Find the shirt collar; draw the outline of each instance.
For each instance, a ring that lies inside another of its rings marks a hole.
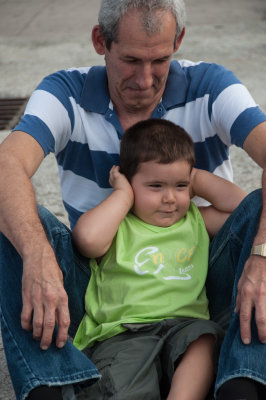
[[[88,111],[97,113],[101,114],[105,114],[109,107],[110,99],[108,88],[108,84],[106,70],[105,66],[94,66],[89,69],[83,88],[80,105]]]
[[[95,112],[101,114],[105,114],[109,107],[110,101],[110,97],[108,89],[108,84],[106,70],[105,66],[94,66],[89,69],[84,85],[81,97],[81,106],[88,111]],[[187,82],[185,74],[177,60],[173,60],[170,65],[169,74],[167,79],[166,86],[162,99],[162,102],[166,110],[185,102],[187,87]]]
[[[185,103],[186,99],[187,91],[188,86],[186,76],[180,64],[177,60],[173,60],[171,63],[164,93],[162,98],[162,102],[166,110],[178,105]]]

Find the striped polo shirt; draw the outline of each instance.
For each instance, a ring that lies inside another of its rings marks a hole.
[[[80,215],[97,204],[110,194],[109,171],[112,165],[118,165],[120,142],[123,132],[120,122],[109,95],[106,71],[105,66],[94,66],[92,67],[63,70],[48,76],[43,80],[33,93],[26,108],[25,113],[15,129],[26,132],[35,138],[42,147],[46,156],[50,152],[55,153],[58,165],[63,203],[68,213],[71,229]],[[196,167],[208,170],[232,181],[232,170],[229,157],[229,145],[234,144],[241,147],[249,132],[257,125],[266,120],[266,116],[259,108],[245,87],[232,72],[217,64],[201,62],[197,63],[185,60],[180,61],[172,60],[164,94],[151,117],[168,119],[184,128],[195,141]]]

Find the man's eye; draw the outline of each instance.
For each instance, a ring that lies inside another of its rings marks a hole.
[[[134,59],[126,59],[125,62],[131,64],[135,64],[140,60]]]
[[[154,61],[155,63],[160,64],[167,62],[169,60],[168,56],[167,58],[158,59]]]

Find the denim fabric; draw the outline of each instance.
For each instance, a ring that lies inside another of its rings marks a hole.
[[[252,325],[252,342],[248,345],[243,344],[240,337],[239,320],[239,315],[234,313],[235,304],[237,292],[237,284],[245,263],[250,254],[252,243],[258,227],[258,223],[261,211],[261,205],[262,201],[261,190],[256,190],[246,197],[240,205],[228,219],[223,227],[215,237],[211,243],[210,250],[209,271],[206,285],[211,318],[220,323],[224,328],[228,328],[221,350],[215,389],[216,392],[223,383],[233,378],[241,377],[245,377],[253,379],[266,385],[266,345],[261,343],[258,339],[255,321],[253,316]]]
[[[231,315],[229,327],[222,347],[216,385],[216,390],[226,381],[232,378],[241,376],[252,378],[266,385],[266,345],[261,344],[258,340],[254,320],[252,341],[251,345],[243,345],[240,338],[238,316],[233,313],[236,295],[237,281],[242,271],[246,259],[248,258],[260,215],[261,203],[261,191],[255,191],[246,198],[228,220],[213,240],[210,247],[210,260],[207,284],[207,293],[210,300],[210,311],[212,319],[221,323],[224,328],[228,326],[229,316]],[[24,331],[20,326],[21,298],[21,276],[22,270],[21,259],[5,237],[0,236],[0,294],[2,334],[9,368],[17,398],[21,400],[35,387],[43,384],[64,385],[89,380],[93,381],[99,377],[97,370],[89,359],[75,348],[70,341],[63,349],[59,350],[53,346],[45,352],[40,350],[39,343],[32,341],[32,334]],[[69,296],[69,304],[72,322],[70,331],[73,335],[84,313],[84,296],[90,275],[89,261],[79,256],[72,246],[70,231],[45,209],[40,208],[40,215],[64,275],[64,284]]]
[[[41,351],[39,343],[32,339],[32,334],[23,330],[20,323],[20,314],[22,309],[21,286],[22,263],[20,257],[4,236],[0,234],[0,295],[2,336],[9,370],[16,395],[19,400],[25,399],[29,392],[34,388],[40,385],[65,385],[90,380],[91,384],[100,376],[93,363],[81,352],[75,348],[69,339],[67,343],[63,349],[57,349],[53,342],[52,346],[46,351]],[[50,241],[56,253],[58,262],[63,271],[64,279],[64,284],[69,296],[69,305],[71,317],[71,324],[70,333],[74,334],[84,313],[84,296],[90,276],[89,260],[79,256],[73,251],[70,231],[48,211],[40,206],[39,213]]]

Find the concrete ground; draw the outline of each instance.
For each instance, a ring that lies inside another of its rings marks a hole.
[[[93,25],[97,23],[98,0],[0,0],[0,97],[21,97],[28,96],[43,77],[47,74],[62,68],[102,64],[104,60],[95,54],[90,41],[90,32]],[[186,0],[188,17],[186,35],[177,57],[193,60],[213,61],[224,65],[235,72],[248,88],[262,109],[266,112],[266,0],[200,0]],[[48,156],[33,179],[38,201],[47,207],[66,223],[66,216],[62,206],[58,182],[56,165],[52,156]],[[240,149],[232,148],[231,154],[235,175],[235,181],[249,192],[255,188],[260,187],[261,170]],[[0,400],[11,400],[15,399],[6,364],[0,335]],[[0,131],[0,142],[7,135],[8,131]]]

